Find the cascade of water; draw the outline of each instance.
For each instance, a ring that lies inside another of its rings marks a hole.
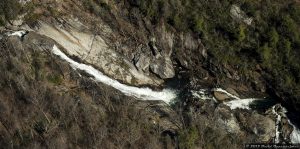
[[[84,71],[94,77],[95,80],[111,86],[125,94],[129,96],[133,96],[143,100],[160,100],[164,101],[168,103],[173,99],[177,97],[175,91],[169,89],[165,89],[161,91],[153,91],[152,89],[148,88],[142,88],[131,86],[126,85],[121,83],[116,80],[112,79],[100,72],[100,71],[89,65],[79,63],[73,60],[66,55],[60,50],[58,48],[55,44],[52,50],[53,53],[69,63],[75,69],[81,70]]]

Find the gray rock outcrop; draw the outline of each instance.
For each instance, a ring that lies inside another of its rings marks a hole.
[[[171,59],[168,57],[158,57],[160,58],[155,58],[150,65],[151,71],[158,75],[159,77],[163,79],[172,78],[175,76],[175,71],[173,67]]]
[[[230,10],[231,16],[235,19],[239,21],[241,21],[248,25],[251,25],[253,22],[253,18],[248,17],[245,13],[246,12],[242,11],[240,7],[236,5],[232,5],[231,9]]]
[[[226,94],[218,91],[214,91],[213,94],[215,98],[219,101],[223,101],[231,98]]]
[[[62,20],[68,23],[64,26],[54,25],[44,22],[39,22],[39,27],[35,29],[37,33],[44,35],[53,39],[61,45],[66,49],[68,54],[71,55],[76,56],[82,60],[97,67],[104,73],[112,77],[125,83],[136,85],[152,85],[156,86],[161,84],[163,82],[161,79],[147,75],[147,68],[149,65],[150,59],[145,55],[141,55],[136,64],[138,70],[130,60],[123,55],[114,50],[107,42],[106,38],[104,36],[95,34],[89,31],[82,31],[86,26],[77,20],[68,19]],[[112,33],[111,29],[107,26],[103,26],[103,32],[108,35]],[[139,71],[138,69],[142,70],[144,71]]]

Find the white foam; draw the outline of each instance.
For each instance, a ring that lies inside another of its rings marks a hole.
[[[250,109],[249,105],[254,101],[259,100],[261,99],[252,98],[248,98],[250,99],[241,99],[233,100],[226,102],[223,103],[231,108],[230,109],[234,110],[235,109],[239,109],[237,108],[242,109],[246,109],[250,110]]]
[[[276,116],[275,132],[275,143],[280,143],[280,138],[279,138],[281,133],[279,129],[279,125],[281,121],[282,117],[275,109],[276,106],[273,106],[272,109],[273,114],[277,115]]]
[[[281,109],[282,107],[282,112],[278,113],[275,109],[275,106],[273,106],[272,111],[277,117],[276,120],[276,132],[275,143],[280,143],[279,140],[279,136],[281,132],[279,130],[279,124],[281,121],[282,117],[287,118],[288,118],[286,115],[287,111],[288,110],[280,105]],[[293,130],[290,135],[290,139],[291,143],[300,143],[300,131],[294,124],[293,125],[289,119],[288,119],[288,123],[293,127]]]
[[[228,101],[223,103],[228,106],[233,110],[236,109],[246,109],[250,110],[250,108],[249,106],[252,102],[257,100],[261,100],[262,99],[255,98],[251,98],[241,99],[237,96],[233,95],[225,90],[221,88],[214,88],[210,91],[214,91],[223,93],[236,100],[234,100]],[[214,97],[210,97],[206,92],[208,91],[205,89],[201,89],[198,91],[191,91],[192,95],[197,98],[199,98],[205,100],[215,100],[213,101],[218,102]]]
[[[17,31],[10,34],[7,35],[9,36],[17,36],[21,37],[26,34],[26,31],[22,30],[21,31]]]
[[[290,135],[291,143],[300,143],[300,131],[296,126],[291,123],[289,123],[293,126],[293,130],[291,134]]]
[[[215,88],[211,90],[221,92],[226,94],[232,98],[235,98],[235,100],[227,101],[229,102],[224,102],[225,105],[229,106],[231,110],[238,109],[245,109],[250,110],[250,104],[255,101],[260,100],[264,100],[262,99],[255,98],[241,99],[238,97],[229,93],[225,90],[221,88]],[[280,143],[280,134],[281,134],[280,130],[279,125],[283,117],[287,118],[286,114],[284,114],[288,111],[285,108],[280,105],[282,109],[280,110],[283,110],[279,113],[275,110],[275,106],[272,107],[272,112],[276,115],[275,138],[275,143]],[[290,135],[290,139],[291,143],[300,143],[300,129],[299,129],[288,120],[289,123],[292,127],[293,125],[293,130]],[[199,98],[205,100],[214,99],[210,97],[209,97],[206,92],[208,90],[202,89],[198,91],[191,91],[192,95],[197,98]]]
[[[242,99],[237,96],[234,95],[221,88],[215,88],[213,89],[212,90],[212,91],[221,92],[232,98],[236,99],[235,100],[227,101],[229,102],[224,102],[224,104],[230,107],[230,109],[234,110],[235,109],[245,109],[250,110],[250,104],[254,101],[259,100],[261,99],[254,98],[250,98]]]
[[[56,55],[57,55],[62,59],[70,63],[73,68],[76,69],[82,70],[91,75],[95,78],[95,80],[103,83],[113,87],[116,89],[129,96],[133,96],[144,100],[160,100],[164,101],[168,103],[173,99],[177,97],[175,91],[169,89],[165,89],[161,91],[153,91],[152,89],[148,88],[140,88],[126,85],[121,83],[116,80],[112,79],[105,75],[101,72],[89,65],[79,63],[71,59],[67,56],[60,50],[58,48],[55,44],[52,50],[52,52]]]
[[[213,97],[210,96],[208,90],[206,89],[199,89],[201,90],[197,91],[192,90],[191,92],[194,97],[197,98],[204,100],[212,100],[216,102],[218,101]]]

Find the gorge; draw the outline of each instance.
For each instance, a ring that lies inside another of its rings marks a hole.
[[[123,148],[208,149],[239,149],[250,143],[281,145],[297,145],[300,141],[299,75],[300,65],[299,52],[300,42],[299,25],[300,6],[298,0],[291,0],[284,2],[279,0],[273,1],[230,0],[226,1],[160,0],[127,0],[88,0],[84,1],[76,0],[1,0],[0,5],[0,142],[0,148]]]

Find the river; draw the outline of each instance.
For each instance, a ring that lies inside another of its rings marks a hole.
[[[54,44],[52,51],[52,53],[56,55],[65,61],[69,63],[72,68],[76,70],[80,70],[84,71],[93,77],[95,81],[103,83],[112,87],[120,91],[126,95],[135,97],[141,100],[159,100],[163,101],[168,104],[175,100],[181,92],[178,90],[167,88],[160,91],[155,91],[150,88],[145,87],[141,88],[127,85],[120,83],[120,82],[105,75],[101,72],[90,65],[79,63],[70,58],[65,54]],[[253,98],[241,99],[238,97],[229,93],[225,90],[221,88],[214,88],[209,91],[216,91],[221,92],[226,94],[234,100],[224,102],[224,104],[228,106],[233,110],[238,108],[251,110],[255,108],[258,109],[262,109],[269,108],[276,103],[271,100]],[[193,96],[203,100],[212,100],[217,101],[213,96],[209,95],[208,89],[203,89],[196,91],[190,91]],[[300,143],[300,130],[289,120],[290,125],[293,126],[293,130],[290,136],[291,143]],[[288,111],[284,108],[283,113],[278,113],[273,108],[273,113],[277,116],[276,123],[277,124],[281,121],[282,117],[287,117],[285,113]],[[11,36],[17,36],[22,37],[27,33],[24,31],[17,31],[6,35]],[[279,143],[279,137],[278,137],[280,133],[277,125],[276,126],[276,130],[275,143]]]

